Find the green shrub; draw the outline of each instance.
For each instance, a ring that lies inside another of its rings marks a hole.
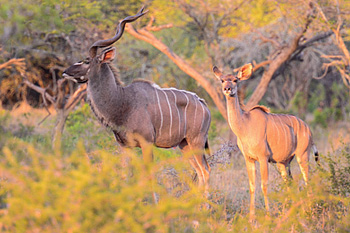
[[[88,151],[98,149],[103,149],[111,152],[116,150],[117,144],[114,137],[112,132],[105,127],[99,124],[97,120],[93,114],[88,104],[85,104],[78,107],[76,111],[68,115],[66,122],[65,132],[63,134],[63,143],[65,151],[69,152],[73,150],[79,140],[83,140],[85,147]]]
[[[1,150],[5,143],[5,142],[10,135],[10,134],[5,128],[5,127],[8,123],[8,121],[10,117],[9,113],[7,111],[0,109],[0,150]]]
[[[0,232],[223,232],[346,232],[350,227],[349,201],[350,189],[350,152],[349,145],[344,144],[343,149],[321,156],[322,167],[318,169],[312,164],[309,184],[306,188],[300,175],[294,175],[294,179],[288,186],[282,183],[274,190],[269,190],[270,208],[270,217],[266,217],[261,191],[257,193],[256,220],[252,225],[249,221],[249,190],[244,188],[242,197],[233,196],[227,187],[222,190],[210,190],[210,198],[204,198],[202,192],[192,180],[194,174],[188,163],[188,158],[183,156],[178,149],[154,149],[155,162],[149,165],[143,163],[140,150],[128,150],[122,153],[115,153],[114,137],[108,143],[110,133],[101,127],[91,115],[89,108],[85,105],[78,109],[69,119],[66,130],[65,143],[75,137],[74,142],[62,151],[52,151],[48,135],[39,135],[34,132],[23,138],[19,138],[7,132],[8,114],[0,112],[0,130],[6,133],[0,135]],[[246,174],[245,162],[235,157],[234,166],[226,166],[218,172],[225,172],[233,167],[241,174]],[[238,176],[231,179],[237,179],[237,189],[249,186],[245,179]],[[154,191],[159,195],[159,203],[155,205],[153,199]],[[257,180],[257,190],[261,181]],[[210,182],[219,182],[214,178]]]
[[[200,191],[191,183],[190,176],[178,174],[183,183],[188,182],[190,189],[179,197],[168,194],[163,185],[158,184],[154,178],[162,167],[166,166],[167,162],[163,161],[147,166],[131,151],[124,154],[113,155],[105,151],[97,151],[92,154],[87,154],[81,142],[69,156],[57,152],[53,154],[44,154],[37,150],[31,145],[17,139],[11,139],[0,155],[0,169],[2,173],[0,183],[1,187],[0,200],[0,228],[2,232],[31,232],[35,231],[58,232],[177,232],[192,231],[194,221],[201,222],[199,229],[205,232],[211,232],[207,226],[210,215],[209,210],[203,207],[205,200]],[[177,169],[183,170],[183,160],[172,158],[172,165]],[[157,206],[153,202],[152,195],[154,191],[161,197]],[[124,161],[129,161],[126,167]],[[212,210],[216,210],[215,204]]]

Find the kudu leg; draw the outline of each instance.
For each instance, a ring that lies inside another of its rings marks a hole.
[[[276,165],[278,170],[280,173],[284,181],[286,182],[288,181],[288,177],[290,172],[290,168],[289,168],[287,173],[286,165],[281,163],[277,163]]]
[[[145,164],[149,164],[149,163],[153,162],[153,145],[149,143],[142,143],[141,147],[143,158]]]
[[[202,177],[202,187],[204,184],[205,191],[208,192],[209,188],[209,167],[208,167],[206,159],[204,154],[197,154],[193,156],[198,167]]]
[[[141,144],[142,153],[144,162],[146,166],[153,162],[153,145],[149,143],[143,142]],[[159,198],[156,192],[153,192],[152,195],[153,200],[155,204],[158,204],[159,200]],[[152,185],[152,189],[154,190],[152,179],[154,179],[155,178],[150,176],[150,180]]]
[[[252,220],[255,216],[255,186],[256,174],[255,161],[251,160],[250,160],[246,158],[245,160],[246,164],[249,181],[250,200],[250,219]]]
[[[268,166],[268,161],[266,160],[261,160],[263,161],[259,161],[260,165],[261,181],[261,187],[263,192],[265,203],[265,207],[267,212],[269,212],[269,203],[267,194],[268,188],[268,177],[269,173]]]
[[[202,175],[200,167],[198,166],[198,162],[197,164],[195,157],[194,159],[194,155],[193,157],[189,159],[189,161],[191,165],[195,170],[198,177],[198,184],[201,188],[203,186],[204,182],[203,175]]]
[[[207,168],[207,164],[205,159],[204,154],[196,154],[201,151],[203,150],[201,150],[195,149],[195,148],[191,146],[185,141],[183,142],[182,142],[180,147],[184,155],[188,155],[190,156],[189,161],[191,165],[195,170],[198,177],[198,185],[201,187],[205,186],[204,187],[206,192],[208,192],[209,184],[208,185],[209,177],[209,168]]]
[[[296,155],[297,161],[298,163],[302,174],[306,185],[308,184],[308,172],[309,168],[308,153],[310,152],[306,151],[304,153],[300,155],[301,156]]]

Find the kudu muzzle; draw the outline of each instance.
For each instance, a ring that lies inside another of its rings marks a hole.
[[[223,91],[224,95],[228,96],[233,97],[235,96],[237,91],[237,86],[235,86],[237,85],[233,86],[232,82],[228,81],[225,81],[225,85],[223,87]]]

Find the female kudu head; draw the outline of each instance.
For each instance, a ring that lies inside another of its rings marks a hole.
[[[252,70],[252,66],[250,63],[241,67],[236,75],[229,74],[225,75],[215,66],[213,67],[213,71],[215,75],[222,83],[222,90],[225,96],[228,97],[235,97],[237,93],[238,85],[240,81],[249,79],[252,73],[253,69]]]
[[[69,67],[63,72],[63,76],[74,81],[74,82],[83,83],[87,82],[89,78],[88,77],[90,73],[98,72],[101,64],[109,62],[113,60],[116,54],[116,49],[111,47],[105,49],[97,56],[97,49],[107,47],[111,45],[121,38],[123,34],[125,27],[126,23],[132,22],[136,20],[148,12],[149,11],[143,12],[144,6],[137,14],[133,16],[129,16],[123,19],[119,24],[117,28],[115,36],[109,39],[96,41],[89,49],[89,57]]]

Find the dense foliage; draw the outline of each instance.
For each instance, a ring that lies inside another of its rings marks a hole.
[[[0,117],[1,126],[0,153],[0,228],[1,232],[30,232],[34,231],[57,232],[225,232],[254,232],[269,231],[288,232],[292,231],[305,232],[340,232],[350,228],[349,200],[350,188],[349,184],[350,150],[349,145],[343,145],[342,149],[321,157],[322,168],[313,167],[309,187],[304,187],[301,176],[294,176],[295,180],[286,187],[281,180],[270,192],[271,205],[272,209],[269,217],[265,216],[264,207],[259,207],[255,224],[249,224],[248,203],[248,189],[244,189],[236,197],[231,194],[231,188],[248,187],[247,181],[238,175],[246,172],[244,166],[239,166],[231,179],[237,180],[237,186],[211,190],[209,199],[205,198],[192,180],[193,172],[187,164],[185,158],[179,157],[176,151],[156,150],[156,162],[146,167],[137,151],[107,152],[116,145],[102,145],[106,150],[99,148],[101,138],[92,136],[101,133],[90,131],[97,125],[89,123],[90,114],[83,108],[71,115],[65,140],[70,141],[76,136],[82,137],[79,142],[61,151],[52,151],[49,140],[43,140],[50,135],[36,132],[25,125],[14,131],[8,112],[2,111]],[[83,114],[87,123],[83,132],[80,127]],[[224,173],[224,170],[214,166],[214,173]],[[153,195],[154,191],[159,199],[158,204],[154,204]],[[210,185],[214,188],[219,180],[213,178]],[[234,164],[243,163],[243,157],[239,156]],[[237,200],[242,198],[247,200],[241,203]],[[262,201],[262,197],[258,195],[258,199]]]

